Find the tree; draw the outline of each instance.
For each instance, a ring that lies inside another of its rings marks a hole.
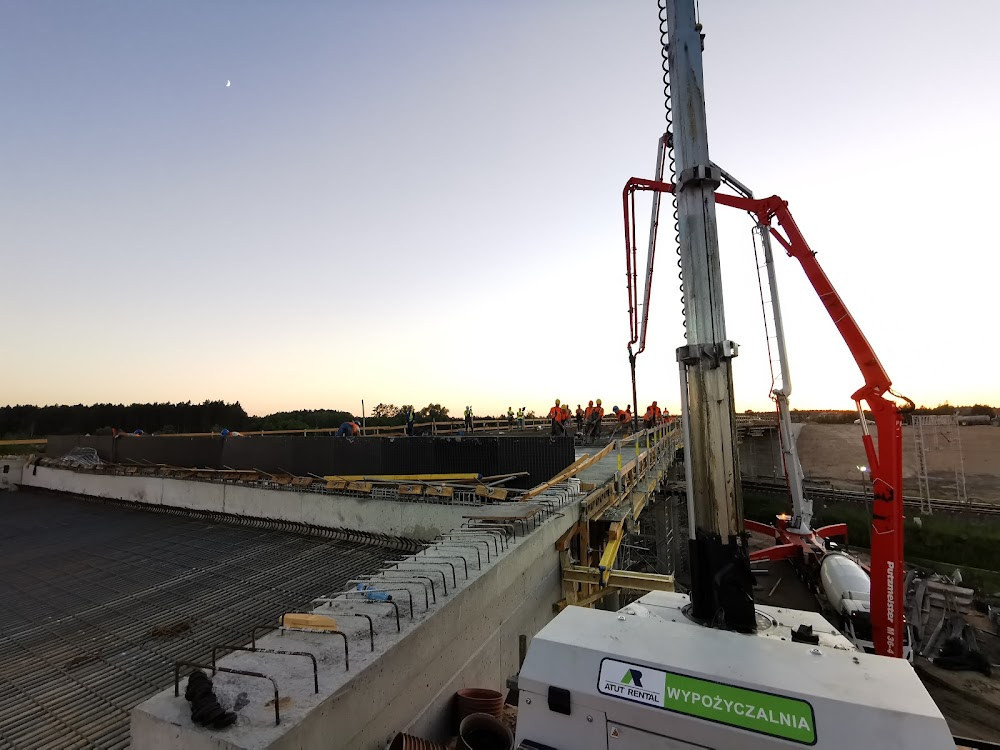
[[[966,412],[966,415],[974,416],[975,415],[994,417],[995,413],[993,408],[987,405],[977,403],[962,410]]]
[[[406,409],[405,405],[402,410],[393,404],[389,404],[379,403],[374,409],[372,413],[372,418],[383,419],[391,419],[397,416],[402,411]]]
[[[432,403],[420,410],[419,414],[422,420],[429,421],[449,421],[449,409],[439,404]]]
[[[0,407],[0,437],[16,438],[21,436],[96,433],[99,429],[113,426],[130,432],[141,427],[146,433],[162,432],[164,426],[172,426],[178,432],[207,432],[213,424],[220,424],[234,430],[246,430],[252,421],[238,402],[230,404],[218,399],[195,405],[190,402],[170,403],[67,405],[36,406],[26,405]]]
[[[299,410],[288,412],[280,412],[269,415],[262,420],[259,428],[265,431],[274,430],[299,430],[329,428],[339,427],[344,422],[353,420],[354,416],[349,412],[321,409],[323,410]]]

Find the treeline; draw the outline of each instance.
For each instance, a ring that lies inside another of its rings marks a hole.
[[[398,407],[393,404],[379,403],[367,417],[367,424],[377,426],[388,426],[405,424],[408,411],[413,406],[406,404]],[[414,422],[434,422],[461,421],[465,415],[451,415],[448,408],[436,403],[432,403],[422,408],[414,410]],[[496,415],[479,413],[473,410],[475,419],[482,420],[504,419],[508,416],[505,411]],[[524,416],[529,419],[536,419],[536,413],[532,410],[528,410]]]
[[[367,417],[367,424],[375,426],[386,426],[401,425],[406,423],[409,410],[414,409],[414,422],[444,422],[453,419],[449,414],[449,409],[439,404],[432,403],[422,408],[416,408],[408,403],[398,407],[393,404],[379,403]]]
[[[23,405],[0,407],[0,436],[5,439],[29,438],[47,435],[74,434],[110,434],[113,427],[130,432],[140,429],[145,432],[176,433],[217,431],[223,427],[233,430],[249,430],[257,418],[250,417],[238,402],[232,404],[221,401],[206,401],[198,405],[190,402],[175,403],[64,405],[39,406]]]
[[[336,428],[347,421],[353,420],[355,416],[349,412],[336,410],[302,410],[279,412],[263,417],[251,417],[246,430],[296,430]]]
[[[17,439],[53,435],[80,434],[102,435],[111,434],[113,427],[130,433],[138,429],[146,433],[167,434],[209,432],[220,432],[223,428],[235,431],[298,430],[336,428],[346,421],[361,419],[362,415],[340,410],[327,409],[284,411],[261,417],[248,415],[239,402],[205,401],[199,404],[188,402],[179,403],[64,405],[43,406],[23,405],[0,407],[0,439]],[[410,405],[379,404],[367,417],[367,424],[376,426],[405,424]],[[449,421],[449,409],[433,403],[415,411],[415,421]]]
[[[859,418],[856,410],[807,410],[793,409],[791,415],[793,422],[824,424],[847,424],[852,423]],[[934,407],[919,406],[908,414],[923,415],[989,416],[991,419],[997,417],[997,410],[989,405],[979,404],[968,406],[961,406],[952,405],[947,402]],[[871,418],[870,412],[865,411],[866,417]]]

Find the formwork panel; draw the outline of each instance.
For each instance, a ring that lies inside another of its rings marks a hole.
[[[200,437],[192,438],[162,436],[124,437],[118,439],[64,436],[52,437],[46,454],[58,458],[76,447],[96,447],[102,460],[129,465],[163,465],[193,468],[256,470],[272,473],[290,473],[298,476],[393,475],[475,473],[485,476],[527,471],[530,475],[505,486],[527,488],[550,478],[574,461],[573,439],[569,437],[472,435],[451,437],[374,437],[340,438],[329,436],[266,436],[243,438]]]
[[[189,468],[221,468],[225,439],[221,437],[147,437],[123,436],[114,440],[114,462],[121,464],[161,464]]]

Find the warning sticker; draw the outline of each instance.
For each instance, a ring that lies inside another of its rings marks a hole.
[[[816,744],[815,720],[812,706],[806,701],[691,677],[648,667],[605,658],[601,663],[598,690],[603,694],[695,717],[808,745]]]

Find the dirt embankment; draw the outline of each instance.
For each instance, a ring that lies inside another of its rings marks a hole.
[[[957,498],[964,473],[965,492],[970,500],[1000,503],[1000,428],[986,424],[946,429],[924,427],[925,453],[932,497],[946,499]],[[805,424],[798,435],[797,446],[806,479],[829,482],[836,486],[860,488],[863,482],[858,466],[867,466],[868,460],[864,452],[859,425],[826,425]],[[904,461],[904,491],[908,494],[918,495],[916,437],[914,427],[903,426]],[[877,438],[877,432],[872,425],[871,431]]]

